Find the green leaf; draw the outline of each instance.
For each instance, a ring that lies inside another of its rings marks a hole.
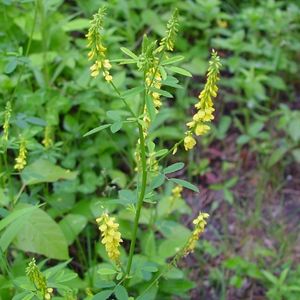
[[[71,245],[74,241],[79,233],[83,230],[87,223],[87,218],[81,215],[73,214],[68,214],[60,221],[59,225],[66,238],[68,245]]]
[[[175,163],[167,167],[163,170],[163,173],[166,174],[172,173],[182,169],[184,167],[184,163],[180,162],[176,163]]]
[[[103,276],[109,275],[113,275],[117,273],[118,272],[114,269],[112,268],[108,268],[102,267],[96,272],[99,274]]]
[[[161,186],[165,181],[166,177],[162,174],[159,174],[155,177],[154,178],[151,184],[151,188],[154,189],[155,189]]]
[[[28,166],[23,170],[21,174],[22,180],[24,185],[29,185],[47,182],[55,182],[63,179],[66,180],[74,180],[79,172],[72,172],[55,165],[51,162],[44,159],[39,159],[32,164]]]
[[[91,130],[84,134],[83,137],[85,137],[101,131],[109,127],[110,126],[112,125],[110,124],[105,124],[103,125],[102,125]]]
[[[155,109],[154,104],[150,96],[151,95],[146,95],[146,104],[147,110],[149,113],[149,115],[152,122],[155,119],[156,113]]]
[[[70,31],[79,31],[85,29],[89,27],[90,21],[89,19],[80,18],[76,18],[76,19],[70,21],[64,25],[63,25],[62,29],[67,32]]]
[[[170,178],[172,179],[168,179],[171,181],[188,189],[192,190],[196,192],[200,192],[199,191],[198,187],[197,187],[189,182],[184,180],[175,178]]]
[[[31,206],[29,207],[28,207],[20,209],[18,207],[6,217],[2,220],[0,222],[0,231],[2,230],[11,223],[21,217],[23,218],[24,217],[31,212],[39,207],[35,206]]]
[[[300,149],[298,148],[299,149],[294,149],[292,152],[292,154],[294,158],[296,161],[297,162],[299,163],[300,161]]]
[[[188,291],[189,290],[195,287],[195,283],[194,283],[191,281],[184,279],[181,279],[177,280],[166,280],[161,282],[160,287],[161,290],[166,293],[173,294],[184,294],[186,295]]]
[[[167,59],[163,60],[162,65],[166,65],[176,63],[183,60],[184,58],[184,56],[178,55],[176,56],[174,56]]]
[[[127,175],[121,171],[120,170],[116,170],[112,169],[107,171],[112,181],[111,183],[113,184],[117,184],[120,187],[124,189],[127,183]]]
[[[236,141],[238,145],[243,145],[249,142],[251,138],[247,135],[240,135],[237,140],[238,141]]]
[[[102,291],[93,296],[92,300],[105,300],[107,299],[112,295],[113,291],[114,290],[104,290],[106,291]]]
[[[8,64],[5,67],[5,73],[8,74],[12,73],[15,70],[17,66],[17,60],[15,59],[11,59],[13,60],[10,60]]]
[[[55,259],[68,259],[68,247],[67,242],[63,233],[57,223],[45,212],[42,209],[38,208],[33,210],[24,223],[21,229],[18,233],[14,242],[17,248],[26,252],[27,251],[44,255],[47,257]]]
[[[160,244],[158,250],[158,256],[164,260],[175,255],[186,243],[187,242],[187,238],[186,237],[178,236],[178,238],[174,238],[174,235],[173,237],[164,239]]]
[[[122,97],[127,98],[129,98],[139,94],[144,91],[144,86],[140,86],[133,88],[126,91],[122,94]]]
[[[182,68],[173,66],[169,66],[171,67],[168,67],[168,69],[175,73],[185,76],[190,77],[192,77],[192,74],[188,71]]]
[[[226,189],[224,189],[224,198],[228,203],[232,205],[234,201],[234,197],[232,192],[230,190]]]
[[[283,147],[276,149],[271,155],[268,160],[268,167],[271,168],[273,166],[282,159],[285,154],[288,150],[287,148]]]
[[[258,121],[254,123],[250,126],[249,131],[249,135],[254,138],[255,138],[258,133],[263,129],[264,125],[264,123]]]
[[[154,257],[156,254],[156,244],[155,237],[153,231],[147,231],[141,238],[141,245],[142,251],[146,256],[150,257]]]
[[[29,216],[30,216],[28,213],[27,215],[23,215],[22,218],[15,219],[13,223],[9,224],[1,235],[0,242],[0,247],[2,251],[6,251],[6,250],[15,238],[16,236],[27,221]]]
[[[149,89],[152,93],[153,92],[157,93],[165,97],[169,98],[173,98],[173,95],[166,91],[161,89],[158,89],[154,87],[150,87]]]
[[[135,60],[139,59],[137,58],[139,57],[132,52],[132,51],[125,47],[121,47],[120,50],[127,55]]]
[[[298,142],[300,139],[300,122],[299,118],[293,118],[290,122],[288,128],[288,132],[290,136],[293,140],[294,142]]]
[[[128,300],[128,294],[126,288],[123,286],[120,285],[116,286],[114,290],[115,296],[116,296],[118,300]]]
[[[114,123],[113,123],[110,128],[112,133],[116,133],[117,132],[122,128],[123,123],[122,121],[118,121]]]
[[[267,280],[268,280],[276,286],[277,286],[279,280],[274,275],[268,271],[264,270],[261,271],[263,275],[264,275]]]

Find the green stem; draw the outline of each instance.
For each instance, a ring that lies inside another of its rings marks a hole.
[[[141,188],[138,200],[137,205],[134,223],[133,234],[130,246],[129,255],[125,276],[128,277],[130,273],[135,247],[137,235],[138,225],[142,206],[145,195],[147,182],[146,150],[145,145],[145,140],[142,127],[139,123],[139,129],[140,149],[141,159],[142,173],[142,177]]]
[[[110,83],[113,88],[123,102],[126,107],[134,118],[136,118],[136,115],[135,114],[125,99],[121,94],[120,92],[113,82],[114,81],[110,81]]]
[[[157,163],[158,163],[167,156],[174,151],[175,148],[179,147],[184,140],[184,138],[182,139],[178,142],[170,149],[169,148],[168,152],[161,156],[157,161]]]

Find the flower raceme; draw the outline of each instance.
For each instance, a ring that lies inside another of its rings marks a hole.
[[[200,235],[204,232],[206,224],[207,224],[206,219],[208,219],[209,215],[210,214],[200,212],[198,216],[193,222],[194,226],[194,229],[191,236],[188,241],[185,247],[184,248],[183,252],[185,256],[194,251],[195,248],[198,240],[199,240]]]
[[[90,49],[88,56],[89,60],[94,60],[94,64],[90,68],[92,77],[97,77],[102,69],[105,80],[109,82],[112,81],[112,77],[110,73],[111,65],[109,61],[106,57],[106,49],[103,44],[102,40],[103,38],[101,34],[101,30],[103,29],[103,25],[106,8],[100,8],[96,14],[94,14],[93,18],[90,23],[90,27],[86,36],[88,41],[88,45],[87,45]]]
[[[215,111],[213,103],[213,98],[217,97],[218,86],[217,88],[217,83],[219,80],[219,71],[221,66],[220,59],[216,51],[213,50],[212,52],[207,75],[207,80],[203,90],[201,92],[198,97],[200,101],[194,107],[198,110],[193,117],[192,121],[188,122],[187,125],[189,129],[186,133],[186,137],[184,139],[184,144],[185,150],[190,150],[196,145],[196,141],[192,134],[198,136],[206,134],[210,129],[210,127],[207,123],[212,121],[214,118],[213,112]]]
[[[173,51],[174,49],[175,40],[179,25],[178,18],[179,16],[178,11],[179,10],[175,9],[170,19],[167,24],[166,36],[162,39],[160,43],[160,47],[158,48],[158,52],[160,52],[165,49],[166,49],[169,51]]]
[[[121,235],[118,229],[119,228],[119,224],[115,222],[115,218],[114,217],[110,217],[107,213],[103,213],[103,214],[100,218],[96,219],[96,221],[99,226],[99,230],[101,231],[101,235],[102,239],[101,241],[104,245],[107,253],[110,259],[116,263],[119,263],[120,252],[119,250],[120,244],[123,240],[121,239]]]
[[[14,168],[15,169],[19,171],[23,170],[26,164],[27,164],[26,160],[27,154],[26,143],[25,139],[21,139],[19,151],[18,157],[15,159],[15,163]]]
[[[48,288],[46,279],[39,269],[36,264],[35,258],[32,258],[31,262],[28,265],[26,269],[26,274],[30,281],[35,285],[36,289],[42,293],[43,297],[43,299],[48,300],[50,300],[53,292],[53,288]]]

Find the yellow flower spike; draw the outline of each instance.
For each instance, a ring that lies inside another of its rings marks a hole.
[[[195,248],[197,243],[201,235],[204,231],[207,224],[206,219],[210,218],[209,217],[209,214],[200,212],[198,216],[193,222],[194,226],[194,229],[191,236],[188,241],[185,247],[184,248],[184,254],[185,256],[194,251]]]
[[[26,164],[27,164],[26,159],[27,155],[26,142],[24,139],[22,139],[20,145],[18,157],[15,159],[15,163],[14,168],[15,169],[19,171],[23,170]]]
[[[179,24],[178,20],[179,16],[178,11],[179,10],[175,9],[170,19],[167,24],[166,36],[161,40],[160,45],[158,49],[158,52],[160,52],[165,49],[169,51],[173,51],[174,49],[174,45],[176,37],[176,35],[178,31]]]
[[[201,92],[198,97],[200,101],[194,107],[198,110],[194,115],[192,120],[185,125],[190,129],[187,135],[184,140],[184,144],[185,150],[190,150],[195,146],[196,142],[192,136],[192,133],[194,133],[198,136],[206,134],[210,130],[210,126],[205,123],[210,122],[214,119],[213,111],[215,111],[212,99],[216,97],[218,89],[217,85],[216,85],[219,79],[219,70],[221,66],[220,59],[216,51],[212,50],[211,60],[209,62],[209,66],[207,76],[207,80],[203,90]]]
[[[102,36],[101,31],[103,27],[104,18],[106,9],[101,7],[98,12],[98,13],[94,14],[92,21],[90,23],[90,27],[86,35],[88,43],[87,45],[90,49],[88,56],[88,60],[96,59],[93,64],[90,68],[91,76],[95,78],[100,74],[100,70],[104,71],[103,72],[104,79],[108,82],[112,81],[112,77],[109,71],[112,67],[109,60],[106,57],[106,50],[108,50],[104,46],[102,42],[103,37]]]
[[[26,274],[29,279],[34,285],[38,291],[39,291],[43,294],[43,298],[46,300],[50,300],[52,296],[53,290],[53,288],[48,288],[46,279],[42,273],[39,269],[36,264],[35,258],[32,258],[31,262],[28,265],[26,269]]]
[[[106,251],[108,255],[111,260],[118,264],[119,262],[120,253],[119,248],[122,241],[120,232],[118,231],[119,225],[119,224],[115,222],[115,218],[113,217],[109,217],[108,213],[104,213],[101,217],[96,219],[97,224],[99,225],[99,229],[101,232],[101,236],[102,238],[101,243],[104,244]]]
[[[11,114],[12,110],[11,103],[9,100],[6,104],[4,115],[3,133],[3,139],[6,141],[8,141],[9,131],[10,122]]]

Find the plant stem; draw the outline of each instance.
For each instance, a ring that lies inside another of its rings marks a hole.
[[[118,95],[125,105],[127,109],[128,109],[132,116],[136,118],[136,115],[135,114],[125,99],[121,94],[120,92],[113,82],[114,81],[110,81],[110,83],[113,88]]]
[[[138,125],[139,129],[140,151],[141,159],[142,173],[142,177],[141,188],[138,200],[137,205],[134,223],[133,234],[130,246],[129,255],[125,276],[128,277],[130,273],[135,247],[137,235],[138,225],[142,206],[145,195],[147,182],[146,156],[145,141],[143,130],[142,126],[140,124]]]

